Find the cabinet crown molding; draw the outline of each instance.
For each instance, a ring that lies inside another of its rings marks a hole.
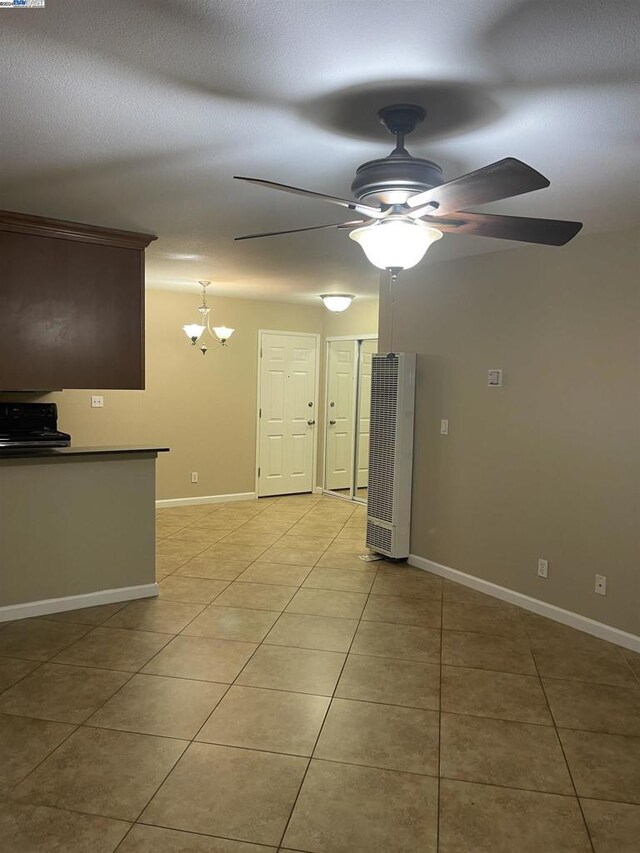
[[[9,231],[39,236],[99,244],[114,247],[135,249],[141,251],[145,249],[157,236],[143,233],[120,230],[49,218],[8,211],[0,211],[0,231]]]

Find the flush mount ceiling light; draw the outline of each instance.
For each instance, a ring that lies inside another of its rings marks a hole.
[[[349,308],[355,296],[348,294],[326,294],[319,297],[323,302],[326,308],[333,313],[340,313]]]
[[[416,104],[393,104],[378,111],[378,119],[396,139],[396,146],[387,157],[371,160],[360,165],[350,188],[354,198],[343,198],[257,178],[235,176],[237,180],[337,205],[359,214],[361,218],[345,222],[249,235],[235,238],[241,240],[326,229],[350,230],[350,237],[360,244],[369,260],[376,266],[397,271],[414,266],[421,260],[430,245],[445,233],[466,234],[556,246],[564,245],[580,231],[582,223],[578,222],[508,216],[473,212],[469,208],[513,197],[550,186],[549,180],[533,168],[516,158],[508,157],[445,183],[441,167],[430,160],[412,156],[404,147],[404,139],[426,116],[425,110]]]
[[[198,281],[202,289],[202,300],[201,305],[197,309],[200,314],[201,323],[187,324],[182,327],[184,331],[194,347],[206,331],[218,342],[212,349],[216,349],[225,346],[228,340],[235,330],[225,326],[210,327],[210,308],[207,303],[206,290],[211,283],[210,281]],[[202,345],[200,349],[203,355],[210,349],[206,345]]]

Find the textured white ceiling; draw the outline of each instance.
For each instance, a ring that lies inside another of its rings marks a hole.
[[[188,289],[197,278],[213,279],[218,294],[304,300],[331,290],[375,295],[379,276],[345,232],[321,232],[234,244],[233,235],[341,221],[342,209],[232,181],[233,173],[254,176],[347,196],[355,169],[362,161],[387,154],[393,141],[376,122],[375,109],[399,98],[420,102],[428,111],[427,123],[407,143],[412,153],[440,162],[448,179],[509,155],[521,158],[551,178],[550,189],[485,208],[491,211],[584,220],[586,231],[603,231],[640,223],[638,144],[640,140],[638,84],[640,5],[636,0],[160,0],[46,0],[46,9],[0,9],[0,206],[7,209],[156,233],[161,238],[148,250],[148,285]],[[431,249],[423,264],[455,256],[511,248],[518,244],[449,234]]]

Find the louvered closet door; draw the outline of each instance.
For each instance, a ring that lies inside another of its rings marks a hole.
[[[260,423],[258,495],[264,496],[312,491],[316,409],[315,390],[316,386],[317,340],[314,336],[265,333],[261,335],[260,384]]]

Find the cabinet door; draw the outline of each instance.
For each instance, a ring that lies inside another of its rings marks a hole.
[[[144,389],[144,252],[139,249],[0,230],[0,390],[49,390],[67,388]]]

